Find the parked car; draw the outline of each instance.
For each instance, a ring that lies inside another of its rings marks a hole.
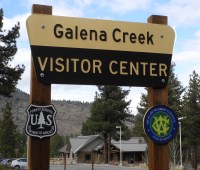
[[[0,157],[0,161],[1,163],[4,159],[5,158]]]
[[[4,160],[0,162],[0,164],[6,167],[11,167],[11,162],[15,159],[4,159]]]
[[[18,158],[20,159],[16,159],[12,161],[11,166],[12,167],[19,170],[23,169],[27,169],[28,167],[27,159],[25,158]]]

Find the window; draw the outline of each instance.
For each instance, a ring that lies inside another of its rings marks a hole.
[[[91,160],[91,155],[89,154],[85,154],[85,160]]]

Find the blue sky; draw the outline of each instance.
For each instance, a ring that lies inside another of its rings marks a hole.
[[[189,81],[189,76],[194,69],[200,76],[200,0],[155,0],[138,0],[140,1],[129,0],[63,0],[0,0],[0,8],[3,8],[4,12],[4,29],[9,29],[16,23],[19,21],[21,26],[20,32],[21,36],[18,40],[18,51],[15,57],[13,64],[23,64],[26,66],[26,70],[22,77],[22,78],[17,87],[28,93],[30,88],[30,51],[26,28],[25,23],[27,18],[31,13],[32,4],[41,4],[53,6],[53,15],[66,16],[81,17],[116,20],[136,22],[146,22],[148,17],[151,15],[164,15],[168,16],[168,24],[174,28],[176,32],[176,40],[172,59],[176,64],[175,73],[184,86],[187,86]],[[59,99],[85,101],[93,101],[95,93],[98,89],[94,86],[64,85],[52,85],[52,99]],[[132,87],[128,99],[132,99],[131,108],[134,114],[136,113],[136,107],[140,99],[141,93],[146,91],[142,88]]]

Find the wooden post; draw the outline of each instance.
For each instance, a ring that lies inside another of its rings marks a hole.
[[[66,155],[68,154],[64,153],[63,152],[64,161],[63,159],[64,166],[64,170],[66,170],[66,162],[67,164],[66,159]]]
[[[148,154],[149,170],[169,170],[169,161],[168,144],[162,144],[164,145],[157,144],[152,141],[149,138],[148,143]],[[167,86],[164,88],[160,89],[148,88],[148,106],[149,108],[155,105],[161,104],[166,105],[167,105],[168,101],[168,88]],[[167,25],[167,17],[165,16],[159,16],[153,15],[148,18],[148,23],[162,24]]]
[[[28,170],[49,170],[49,165],[50,145],[50,138],[45,138],[41,140],[41,139],[33,137],[29,137],[28,148]],[[40,105],[42,106],[51,104],[51,85],[45,85],[39,82],[35,74],[35,70],[32,59],[31,62],[31,79],[30,98],[30,102],[31,104]],[[52,8],[51,6],[37,5],[33,5],[32,8],[32,14],[47,14],[52,15]]]
[[[92,170],[94,170],[94,152],[92,150]]]

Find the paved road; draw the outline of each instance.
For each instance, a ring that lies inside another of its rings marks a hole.
[[[148,170],[148,168],[130,167],[119,166],[103,165],[94,165],[94,170]],[[92,170],[92,166],[87,164],[80,164],[76,165],[67,165],[66,170]],[[64,170],[64,166],[62,165],[50,165],[50,170]]]

